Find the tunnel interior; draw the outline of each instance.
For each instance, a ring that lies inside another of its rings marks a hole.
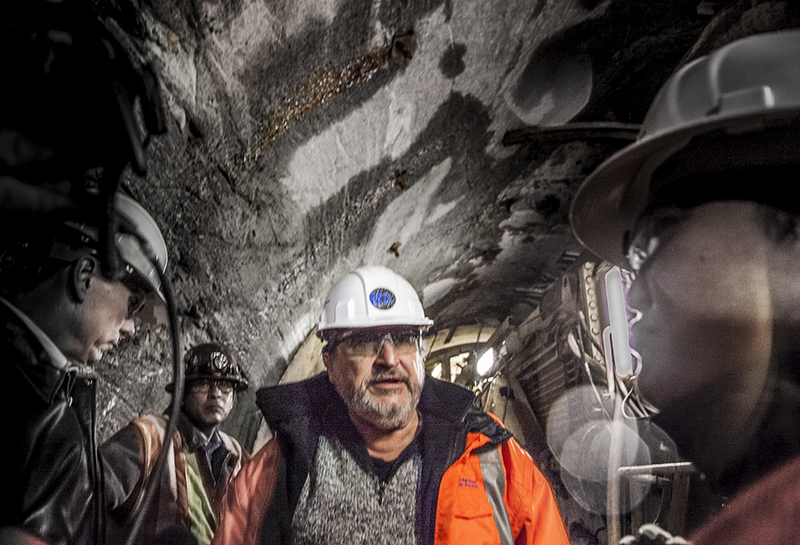
[[[575,543],[604,543],[606,489],[596,467],[585,464],[563,430],[586,429],[594,447],[603,448],[606,430],[591,416],[608,410],[602,392],[625,387],[606,372],[602,331],[606,321],[603,279],[610,266],[585,251],[569,228],[569,209],[573,194],[594,168],[634,140],[655,93],[675,69],[725,43],[754,33],[800,26],[800,8],[789,0],[561,0],[405,0],[401,2],[345,0],[178,0],[95,0],[94,7],[156,71],[165,107],[167,131],[148,142],[146,176],[127,170],[120,186],[149,210],[166,237],[182,348],[211,341],[229,345],[251,379],[223,429],[254,450],[269,436],[254,402],[257,388],[309,378],[323,370],[316,328],[326,291],[349,271],[361,265],[383,265],[403,275],[416,288],[433,326],[427,333],[429,374],[472,388],[484,406],[503,420],[552,481]],[[102,441],[140,414],[163,412],[170,400],[164,386],[171,381],[171,338],[167,326],[139,325],[139,334],[124,341],[93,369],[99,375],[98,440]],[[682,530],[692,521],[681,511],[689,477],[676,471],[669,486],[628,478],[627,530],[657,518]],[[669,438],[642,422],[630,442],[630,465],[679,462]],[[650,407],[633,396],[628,409],[645,417]]]

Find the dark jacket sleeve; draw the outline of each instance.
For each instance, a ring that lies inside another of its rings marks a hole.
[[[106,510],[118,524],[124,524],[131,515],[137,501],[143,482],[142,472],[143,462],[143,455],[140,435],[134,426],[129,425],[118,432],[102,445],[99,450],[104,472]]]
[[[93,485],[87,478],[89,459],[80,439],[82,435],[80,426],[70,413],[70,408],[63,404],[51,411],[51,417],[40,421],[40,427],[32,431],[32,438],[29,443],[32,447],[28,456],[18,475],[14,475],[15,482],[23,483],[23,489],[16,491],[6,491],[9,497],[18,499],[15,512],[17,519],[14,524],[30,530],[56,545],[68,543],[80,543],[95,539],[92,535],[93,511]],[[51,427],[53,421],[59,423]]]

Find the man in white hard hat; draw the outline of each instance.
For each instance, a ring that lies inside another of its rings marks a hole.
[[[552,489],[531,459],[496,419],[476,408],[472,391],[424,375],[422,332],[431,325],[412,286],[396,273],[384,267],[362,267],[348,274],[328,294],[317,330],[324,342],[323,357],[328,372],[299,383],[261,389],[256,400],[275,436],[242,470],[230,486],[215,544],[364,544],[383,543],[412,544],[514,543],[565,544],[569,541]]]
[[[120,265],[115,274],[103,271],[97,227],[84,217],[38,223],[36,229],[5,233],[0,249],[0,346],[5,359],[4,383],[9,392],[0,403],[0,410],[8,417],[4,425],[6,471],[4,492],[0,497],[0,543],[15,543],[18,535],[34,536],[51,544],[89,545],[103,541],[103,528],[100,513],[102,489],[95,445],[94,421],[96,377],[88,366],[98,361],[121,340],[134,334],[137,316],[153,319],[163,307],[159,273],[163,273],[167,257],[165,242],[152,217],[131,198],[119,193],[115,199],[116,232],[113,243],[114,256]]]
[[[574,233],[596,255],[635,273],[628,304],[642,313],[632,330],[632,345],[641,355],[641,369],[637,381],[643,396],[660,410],[655,420],[673,437],[682,455],[696,464],[704,479],[692,483],[688,528],[696,528],[735,496],[800,454],[800,393],[798,389],[800,340],[800,199],[796,190],[800,175],[800,30],[788,30],[745,37],[683,66],[664,85],[650,109],[637,142],[608,159],[586,181],[573,200],[571,219]],[[797,512],[798,500],[788,501],[799,486],[789,473],[771,484],[785,482],[742,509],[728,504],[721,519],[729,534],[705,530],[696,536],[701,543],[783,543],[782,533],[795,543],[800,529],[797,517],[775,508],[776,500]],[[782,519],[743,530],[766,513]]]

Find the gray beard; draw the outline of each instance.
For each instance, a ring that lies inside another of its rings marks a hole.
[[[388,431],[400,428],[410,420],[416,409],[421,395],[422,383],[413,385],[408,377],[400,377],[393,373],[382,373],[373,376],[366,382],[343,395],[346,404],[351,412],[365,420],[377,428]],[[408,388],[411,394],[404,404],[397,406],[390,406],[380,403],[380,395],[373,394],[369,389],[374,383],[389,376],[401,378]]]

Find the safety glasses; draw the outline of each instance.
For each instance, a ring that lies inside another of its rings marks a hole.
[[[214,388],[218,389],[223,394],[229,394],[233,391],[235,386],[233,382],[226,380],[200,379],[193,381],[187,385],[187,390],[192,393],[207,393]]]
[[[336,341],[337,347],[341,347],[344,354],[351,357],[376,357],[381,351],[385,343],[389,342],[397,353],[401,355],[408,355],[416,353],[421,346],[422,338],[418,331],[399,332],[371,331],[367,329],[350,332],[345,334]]]
[[[662,207],[640,217],[635,224],[633,229],[629,232],[634,234],[627,245],[626,254],[631,271],[635,274],[639,274],[645,264],[675,233],[678,225],[686,216],[687,210],[675,207]]]

